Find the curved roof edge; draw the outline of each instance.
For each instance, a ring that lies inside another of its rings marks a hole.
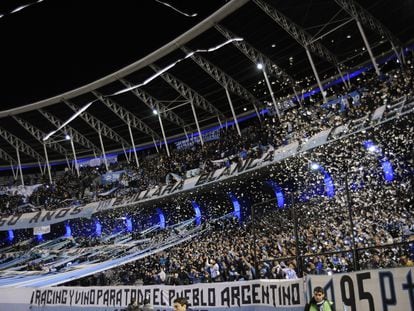
[[[20,107],[2,111],[0,111],[0,118],[15,115],[49,106],[60,102],[64,99],[67,100],[84,94],[98,88],[115,81],[132,73],[135,71],[145,67],[180,47],[210,28],[236,10],[246,4],[250,0],[231,0],[231,1],[218,10],[198,24],[189,30],[167,44],[143,58],[115,72],[100,79],[78,88],[37,102]]]

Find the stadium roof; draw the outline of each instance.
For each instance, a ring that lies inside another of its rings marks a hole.
[[[45,156],[42,139],[46,134],[56,129],[88,103],[92,103],[84,112],[48,140],[47,150],[50,161],[64,160],[66,155],[72,157],[71,145],[64,138],[65,133],[72,136],[78,157],[100,154],[101,146],[98,131],[102,133],[102,142],[106,152],[131,148],[129,122],[136,146],[162,140],[162,130],[154,109],[161,111],[162,122],[167,138],[198,132],[190,103],[193,102],[201,129],[232,118],[229,96],[237,115],[260,108],[272,101],[264,76],[256,66],[259,61],[264,64],[277,101],[293,96],[293,89],[299,93],[308,91],[317,84],[304,46],[308,47],[321,80],[327,81],[338,74],[339,67],[344,75],[370,59],[359,31],[356,20],[360,21],[374,55],[378,57],[394,48],[399,50],[412,42],[414,30],[414,1],[322,0],[303,1],[293,0],[172,1],[168,2],[155,0],[119,2],[101,1],[46,1],[1,3],[0,33],[2,40],[0,110],[0,166],[9,166],[10,162],[17,163],[16,147],[22,163],[44,162]],[[243,41],[227,41],[241,37]]]

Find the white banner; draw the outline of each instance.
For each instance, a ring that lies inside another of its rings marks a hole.
[[[31,289],[26,288],[0,289],[0,310],[11,310],[15,311],[26,310],[103,310],[111,311],[124,310],[131,301],[137,299],[141,305],[145,297],[149,298],[155,310],[172,310],[173,300],[178,297],[185,297],[189,301],[191,310],[213,310],[217,311],[234,309],[241,310],[257,310],[302,311],[305,303],[304,299],[302,278],[296,280],[263,280],[220,283],[205,283],[183,286],[167,286],[163,285],[127,287],[122,286],[114,287],[54,287]]]
[[[192,311],[201,310],[257,310],[302,311],[306,302],[311,298],[313,287],[320,286],[325,289],[327,298],[334,302],[337,311],[414,311],[414,267],[404,268],[369,270],[352,273],[335,274],[331,276],[325,275],[310,275],[304,284],[303,279],[291,280],[264,280],[218,283],[203,283],[185,286],[167,286],[163,285],[145,286],[89,287],[2,288],[0,288],[0,311],[47,310],[105,310],[109,311],[124,310],[131,300],[136,299],[142,304],[144,297],[148,297],[155,310],[172,310],[172,301],[177,297],[186,297],[190,303]]]
[[[308,296],[312,296],[312,289],[319,285],[325,289],[326,295],[329,299],[335,302],[336,310],[340,310],[357,311],[361,310],[374,311],[414,311],[414,268],[409,268],[382,269],[374,270],[369,270],[346,274],[338,274],[318,276],[309,276],[306,283]]]
[[[6,217],[0,217],[0,231],[38,227],[45,226],[64,221],[70,219],[86,217],[89,218],[95,213],[112,208],[115,199],[110,199],[108,200],[90,203],[83,206],[75,206],[57,209],[51,211],[47,210],[43,210],[36,212],[8,216]]]

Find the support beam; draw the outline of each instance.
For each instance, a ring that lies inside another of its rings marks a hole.
[[[276,9],[268,4],[262,0],[253,0],[254,3],[259,7],[283,29],[303,47],[309,51],[315,54],[331,63],[337,70],[340,70],[341,65],[336,56],[332,53],[323,45],[318,41],[313,41],[312,36],[298,25],[292,21]],[[341,72],[338,73],[342,76]]]
[[[43,163],[45,161],[43,157],[31,147],[25,143],[20,139],[2,128],[0,128],[0,136],[5,140],[11,145],[18,149],[19,149],[19,151],[24,153],[28,155],[34,159]]]
[[[402,63],[402,59],[401,59],[398,51],[403,45],[396,35],[395,35],[384,25],[377,19],[367,10],[356,2],[352,0],[335,0],[335,2],[351,16],[365,26],[376,32],[385,38],[390,44],[400,63]]]
[[[153,143],[156,149],[157,153],[159,153],[159,150],[156,142],[154,138],[153,139]]]
[[[51,141],[53,140],[49,140],[46,142],[44,142],[43,139],[46,135],[47,134],[35,127],[31,124],[20,117],[18,116],[13,116],[13,119],[17,122],[29,133],[41,144],[44,145],[45,143],[52,149],[62,155],[66,155],[68,154],[68,150],[66,150],[63,146],[58,143]]]
[[[49,161],[48,156],[46,145],[45,141],[44,143],[43,141],[43,145],[45,156],[47,168],[49,180],[50,185],[51,184],[53,184],[53,182],[52,178],[50,165]]]
[[[319,42],[312,42],[312,36],[303,29],[288,18],[275,8],[269,5],[265,2],[261,0],[253,0],[254,3],[259,7],[281,27],[304,48],[308,48],[310,52],[311,52],[326,60],[332,64],[336,67],[340,64],[335,55],[331,53],[328,49]]]
[[[76,152],[74,144],[72,137],[70,137],[70,142],[72,150],[74,162],[74,164],[76,171],[78,177],[80,177],[80,173],[79,166],[77,160]]]
[[[191,58],[195,63],[214,79],[224,88],[229,91],[231,91],[253,105],[256,104],[258,108],[263,105],[258,99],[239,83],[234,79],[228,75],[219,68],[197,54],[192,54]],[[192,51],[183,46],[181,49],[188,55]]]
[[[201,95],[191,88],[186,84],[178,79],[168,72],[165,72],[161,74],[162,79],[166,82],[173,88],[182,96],[188,100],[192,101],[195,106],[202,109],[207,112],[215,116],[220,116],[223,120],[226,118],[223,113],[208,101]],[[162,69],[155,65],[149,65],[155,72],[158,72]]]
[[[265,67],[263,64],[259,64],[257,68],[261,69],[265,79],[266,83],[267,86],[270,93],[273,105],[274,105],[275,111],[278,117],[279,121],[281,121],[281,116],[278,105],[276,101],[274,95],[273,90],[272,88],[266,72]]]
[[[196,125],[198,133],[199,133],[199,137],[201,145],[204,146],[204,143],[202,135],[199,124],[195,108],[193,103],[192,101],[190,102],[192,110]]]
[[[98,134],[100,142],[102,153],[104,160],[105,167],[107,172],[109,171],[108,163],[107,160],[104,146],[102,136],[101,131],[99,131]]]
[[[229,103],[235,124],[238,134],[241,138],[241,133],[238,122],[237,118],[237,114],[236,116],[235,111],[232,102],[230,94],[227,88],[225,88],[226,95]]]
[[[10,162],[12,162],[10,163],[17,162],[15,159],[6,152],[0,148],[0,159],[2,159]]]
[[[281,68],[269,58],[265,55],[256,49],[250,44],[245,40],[241,41],[233,41],[232,44],[256,65],[261,64],[265,67],[267,73],[283,81],[288,83],[292,88],[294,94],[298,93],[297,92],[296,87],[296,81],[285,71]],[[233,38],[241,37],[221,25],[216,25],[215,27],[225,38],[229,40]]]
[[[134,140],[132,132],[131,125],[130,121],[128,119],[128,123],[127,123],[130,136],[132,146],[135,159],[137,168],[141,167],[140,166],[137,154]]]
[[[170,153],[168,145],[168,142],[165,133],[163,123],[161,117],[161,113],[162,113],[158,108],[157,110],[157,114],[161,129],[164,142],[166,149],[168,157],[170,157]]]
[[[20,173],[21,181],[21,185],[24,186],[24,178],[22,170],[20,155],[19,148],[16,148],[16,151],[18,163],[18,168]]]
[[[310,63],[315,77],[318,84],[318,86],[323,97],[323,102],[326,103],[327,101],[327,99],[324,91],[323,88],[322,84],[320,80],[319,75],[316,68],[311,55],[310,51],[307,49],[306,48],[306,53],[308,57]]]
[[[135,88],[131,90],[134,95],[143,102],[146,106],[152,110],[156,109],[157,106],[163,112],[162,117],[167,120],[181,127],[185,132],[187,126],[184,120],[175,113],[170,109],[167,110],[167,107],[148,93],[143,90],[139,88]],[[123,85],[127,87],[131,87],[134,85],[125,79],[120,79],[120,81]]]
[[[83,112],[83,113],[78,116],[83,119],[89,125],[98,133],[100,132],[103,136],[108,138],[119,143],[124,146],[128,146],[130,145],[128,141],[127,141],[120,135],[111,128],[90,113],[86,111]],[[76,112],[80,109],[79,108],[69,101],[66,100],[63,102],[75,112]]]
[[[100,154],[101,152],[97,146],[87,138],[73,128],[67,125],[65,128],[66,134],[70,136],[72,141],[73,141],[81,145],[87,149],[92,151],[96,154]],[[43,110],[39,110],[40,113],[55,126],[58,128],[62,126],[63,122],[60,120],[55,116],[48,112]]]
[[[376,74],[379,76],[380,76],[380,71],[377,63],[372,51],[369,43],[366,37],[365,33],[361,24],[359,21],[360,20],[356,20],[357,25],[364,42],[366,48],[368,52],[372,63],[375,69]]]
[[[150,137],[154,137],[158,139],[159,135],[150,127],[132,113],[119,105],[112,99],[104,96],[96,91],[92,91],[96,98],[97,98],[118,116],[122,120],[127,124],[137,129],[141,132],[148,135]]]

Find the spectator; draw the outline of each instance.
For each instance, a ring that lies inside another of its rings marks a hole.
[[[136,298],[135,300],[131,299],[131,300],[127,307],[127,311],[140,311],[140,307]]]
[[[188,302],[186,298],[182,297],[177,297],[179,298],[174,299],[173,304],[173,310],[176,311],[187,311],[188,309]]]
[[[325,293],[323,288],[318,286],[314,288],[313,295],[309,303],[306,304],[304,311],[335,311],[333,303],[325,298]]]

